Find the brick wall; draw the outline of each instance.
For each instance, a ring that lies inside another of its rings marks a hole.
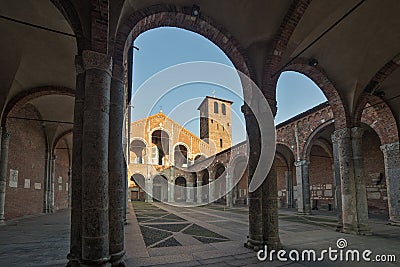
[[[68,193],[69,189],[68,187],[70,183],[69,180],[69,156],[67,148],[64,142],[60,140],[56,147],[55,154],[56,158],[55,163],[55,182],[54,191],[55,205],[55,209],[63,209],[68,207]]]
[[[309,169],[310,194],[312,206],[312,208],[323,209],[328,209],[330,204],[331,208],[334,206],[333,175],[333,159],[319,146],[314,145],[311,150]]]
[[[7,120],[7,127],[10,133],[9,146],[6,193],[5,208],[5,216],[7,220],[25,215],[41,213],[43,209],[44,183],[45,165],[45,143],[44,132],[40,122],[36,121],[31,121],[12,119]],[[10,112],[10,116],[23,117],[39,119],[38,113],[32,105],[27,104],[19,110]],[[10,178],[10,169],[18,171],[18,183],[16,188],[9,186]]]
[[[388,214],[388,205],[387,200],[386,181],[384,175],[384,167],[383,154],[380,149],[380,142],[379,138],[375,132],[371,129],[365,132],[363,138],[363,146],[364,168],[365,177],[367,188],[367,193],[368,207],[369,213]],[[379,181],[377,180],[382,179]]]

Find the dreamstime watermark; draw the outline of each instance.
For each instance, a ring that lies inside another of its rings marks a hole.
[[[241,99],[239,105],[244,105],[244,114],[252,114],[253,127],[258,127],[261,148],[258,163],[247,191],[253,192],[262,184],[271,167],[275,153],[276,146],[274,118],[268,103],[260,89],[248,76],[234,68],[216,62],[188,62],[167,68],[152,76],[135,91],[131,101],[134,108],[134,113],[141,112],[141,118],[146,118],[154,113],[163,98],[167,99],[174,95],[177,88],[188,85],[197,84],[206,84],[221,88]],[[183,206],[197,206],[211,203],[232,191],[246,170],[249,157],[246,155],[246,164],[240,164],[240,170],[235,170],[235,176],[231,170],[235,167],[228,164],[236,161],[232,152],[222,175],[223,179],[211,177],[208,184],[194,187],[184,186],[175,183],[173,179],[169,179],[165,182],[160,182],[161,185],[167,187],[168,194],[174,194],[174,192],[185,192],[186,196],[191,197],[200,192],[206,196],[201,203],[195,201],[175,202],[168,202],[172,205]],[[214,158],[216,153],[211,153],[199,164],[184,164],[187,166],[177,166],[175,158],[170,155],[174,152],[174,136],[180,133],[168,132],[166,125],[161,122],[157,129],[161,131],[160,140],[158,149],[160,153],[169,155],[162,159],[162,165],[172,166],[179,172],[187,172],[198,173],[202,170],[212,168],[211,164],[215,164]],[[151,156],[147,155],[146,163],[148,168],[144,176],[146,180],[134,179],[137,184],[152,198],[165,203],[165,198],[158,191],[158,195],[153,192],[153,182],[155,177],[164,174],[160,171],[159,164],[152,161]],[[167,116],[177,113],[186,117],[184,125],[198,118],[197,113],[191,113],[183,108],[191,105],[192,109],[198,105],[199,98],[187,99],[176,106]],[[151,130],[147,127],[144,131],[143,139],[152,134]],[[137,173],[132,164],[128,164],[131,175]],[[247,150],[249,150],[249,139],[247,138]],[[152,145],[148,144],[146,149],[150,150]],[[131,138],[128,139],[130,149]],[[209,142],[211,147],[216,145]],[[241,125],[244,129],[248,127]]]
[[[300,262],[298,261],[317,262],[323,261],[325,260],[334,262],[338,261],[343,262],[361,262],[359,261],[368,262],[396,262],[396,255],[390,254],[379,254],[373,255],[373,251],[368,249],[363,250],[353,249],[345,249],[348,245],[347,240],[343,238],[339,238],[336,243],[336,248],[328,247],[328,249],[324,249],[319,252],[313,249],[308,249],[300,251],[295,249],[288,251],[282,249],[277,251],[273,250],[268,251],[268,247],[266,246],[261,250],[258,251],[257,256],[258,260],[263,261],[268,261],[272,262],[276,256],[277,261],[285,262],[291,260],[289,261]]]

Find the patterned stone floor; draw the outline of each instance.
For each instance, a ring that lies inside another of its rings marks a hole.
[[[144,202],[133,202],[134,209],[146,247],[150,248],[159,247],[165,247],[182,246],[182,242],[186,245],[197,245],[201,243],[205,244],[229,241],[229,239],[194,223],[192,223],[178,216],[163,209]]]
[[[340,238],[346,238],[349,249],[372,250],[374,255],[379,254],[394,254],[398,258],[396,263],[334,262],[327,261],[319,262],[290,261],[282,262],[275,259],[271,262],[261,262],[256,258],[256,253],[243,247],[248,231],[248,217],[246,207],[237,207],[230,209],[214,205],[196,208],[187,208],[175,207],[159,203],[150,204],[142,203],[134,203],[130,206],[125,237],[127,266],[313,266],[399,266],[400,254],[400,227],[388,226],[384,220],[371,218],[370,223],[372,232],[372,236],[356,236],[335,232],[335,217],[333,213],[325,213],[317,211],[312,215],[308,216],[297,215],[294,210],[281,209],[279,213],[280,237],[286,251],[296,249],[300,251],[307,249],[313,249],[320,251],[329,247],[336,248],[336,241]],[[0,266],[65,266],[67,262],[66,258],[69,248],[69,210],[63,210],[53,214],[37,216],[9,221],[4,225],[0,226]],[[144,233],[141,229],[147,229],[149,233]]]

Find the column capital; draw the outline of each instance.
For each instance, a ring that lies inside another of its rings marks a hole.
[[[351,137],[351,130],[348,128],[343,128],[334,131],[331,136],[332,142],[337,142],[342,139],[349,138]]]
[[[294,162],[295,167],[303,166],[304,165],[308,164],[308,161],[306,160],[299,160]]]
[[[381,149],[383,153],[386,153],[390,151],[400,151],[400,142],[393,142],[395,143],[385,144],[380,146],[380,150]]]
[[[355,127],[351,128],[351,137],[354,138],[359,138],[361,139],[363,137],[365,130],[364,128],[360,127]]]
[[[84,70],[95,69],[103,70],[104,71],[111,75],[112,75],[112,58],[109,56],[105,54],[89,50],[84,50],[82,53],[82,60],[84,68]]]

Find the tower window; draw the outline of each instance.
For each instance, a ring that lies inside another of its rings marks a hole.
[[[214,113],[218,113],[218,103],[216,102],[214,102]]]
[[[222,113],[224,115],[226,115],[226,105],[223,103],[221,107]]]
[[[227,124],[228,128],[230,125],[228,122]]]
[[[219,127],[217,123],[217,128],[216,126],[217,130],[219,130]]]
[[[211,123],[213,123],[213,119],[211,119]]]
[[[220,146],[222,149],[223,146],[223,142],[221,138],[220,140]]]

